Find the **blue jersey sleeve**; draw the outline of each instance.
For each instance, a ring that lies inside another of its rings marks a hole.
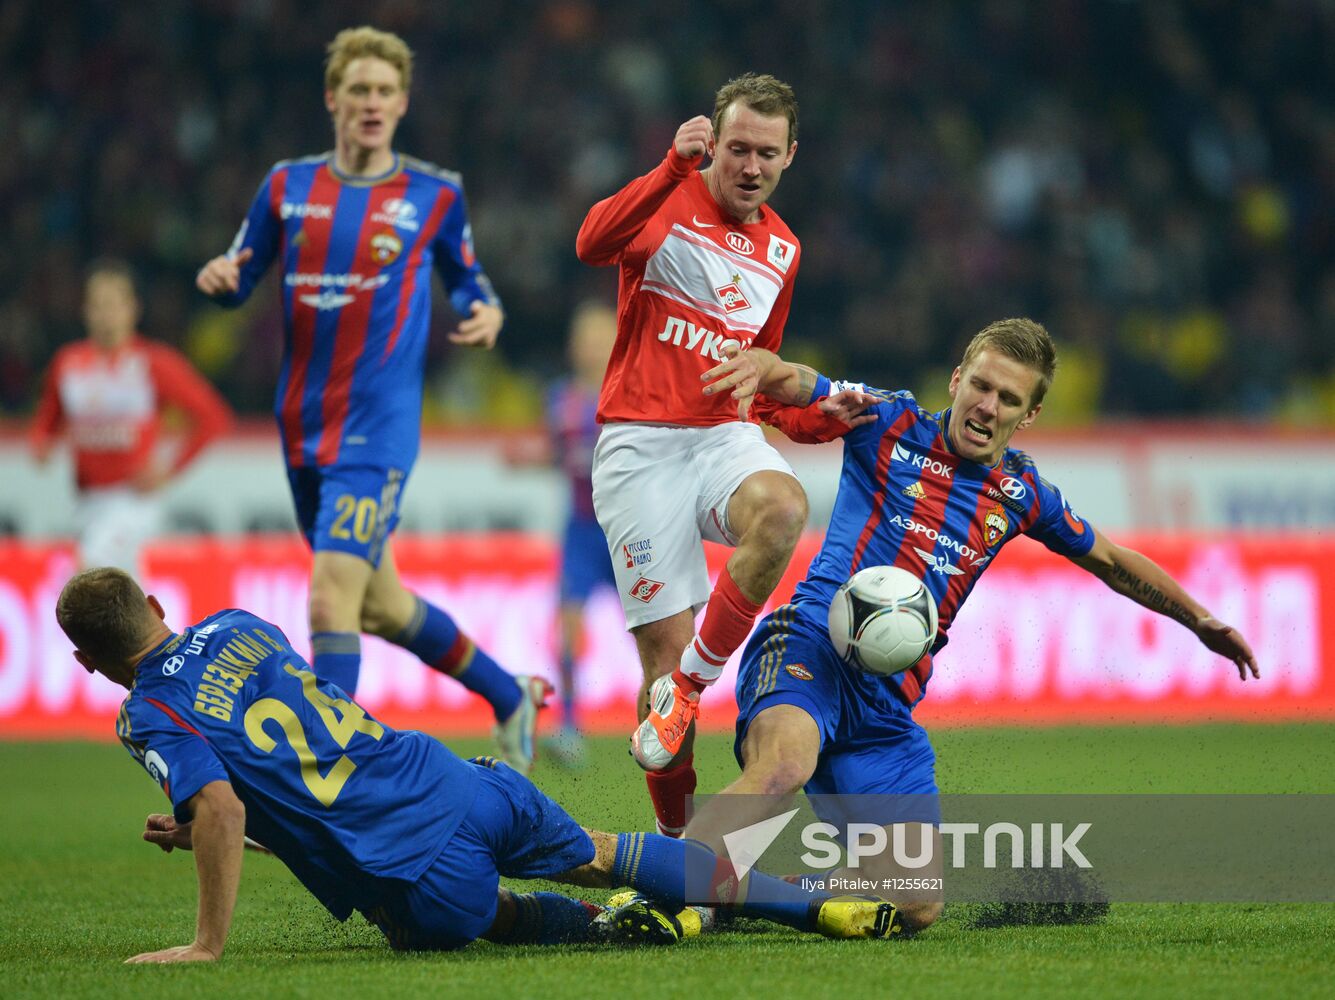
[[[206,785],[215,781],[229,781],[229,775],[205,738],[166,703],[151,698],[130,700],[122,712],[117,728],[122,743],[164,790],[172,804],[175,817],[179,823],[189,823],[193,818],[185,807],[186,803]]]
[[[881,440],[884,435],[907,408],[917,406],[916,400],[908,390],[890,391],[869,386],[860,383],[838,382],[832,387],[835,392],[849,388],[855,388],[872,395],[881,397],[884,401],[877,404],[873,410],[877,420],[853,428],[845,437],[846,448],[870,448],[873,452],[879,449]]]
[[[214,300],[223,306],[235,307],[246,301],[272,262],[279,249],[281,234],[281,223],[272,210],[272,187],[276,166],[266,177],[256,194],[248,212],[227,252],[227,256],[234,257],[244,249],[252,250],[252,256],[240,269],[238,292],[216,296]]]
[[[1036,475],[1039,512],[1038,517],[1025,533],[1039,541],[1056,554],[1072,558],[1077,558],[1086,555],[1094,545],[1095,537],[1092,525],[1072,510],[1057,487]]]
[[[442,278],[454,309],[460,316],[469,316],[473,302],[480,301],[500,308],[501,303],[474,252],[472,233],[461,188],[444,219],[434,242],[433,254],[436,267]]]

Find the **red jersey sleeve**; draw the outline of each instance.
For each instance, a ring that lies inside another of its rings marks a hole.
[[[816,444],[833,441],[849,433],[853,429],[846,423],[824,413],[818,408],[818,400],[813,400],[806,408],[776,402],[759,395],[752,404],[752,414],[760,421],[781,431],[791,440],[798,443]]]
[[[188,435],[174,461],[173,474],[183,470],[207,444],[230,429],[234,416],[231,409],[214,387],[196,371],[183,355],[164,344],[154,344],[151,356],[151,368],[160,407],[171,406],[184,411],[189,418],[190,427]]]
[[[61,357],[57,355],[44,377],[41,392],[30,432],[31,449],[42,458],[64,426],[65,417],[58,389],[58,369]]]
[[[618,263],[624,250],[635,238],[672,193],[695,169],[701,158],[688,159],[680,155],[671,147],[662,163],[651,172],[632,181],[614,195],[595,204],[589,211],[577,235],[576,250],[580,260],[588,265],[603,266]]]

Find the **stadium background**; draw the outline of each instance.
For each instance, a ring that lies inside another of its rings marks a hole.
[[[169,510],[182,538],[156,546],[150,579],[182,621],[234,602],[272,616],[303,643],[305,554],[296,540],[268,411],[281,348],[276,283],[270,278],[244,310],[222,312],[193,292],[195,269],[227,245],[264,171],[277,159],[327,149],[330,129],[320,101],[322,47],[339,28],[368,20],[407,37],[419,60],[399,148],[464,172],[478,250],[510,313],[496,352],[464,353],[433,336],[427,376],[427,447],[408,490],[401,555],[416,583],[440,598],[513,669],[552,673],[552,534],[561,520],[561,484],[541,463],[540,402],[545,381],[562,367],[567,316],[581,298],[612,295],[614,276],[576,261],[573,236],[589,204],[659,160],[680,120],[708,109],[715,86],[744,69],[772,71],[794,84],[802,108],[799,153],[773,201],[805,245],[785,354],[941,405],[950,364],[972,332],[999,315],[1032,314],[1058,337],[1062,368],[1039,427],[1020,440],[1085,515],[1161,560],[1255,641],[1267,678],[1243,689],[1172,625],[1133,611],[1025,541],[1011,547],[964,610],[922,716],[959,722],[1330,717],[1335,715],[1335,581],[1335,113],[1329,53],[1335,46],[1335,8],[1318,0],[1231,2],[748,3],[365,4],[9,2],[0,13],[0,38],[11,70],[0,83],[0,200],[9,235],[0,245],[0,482],[0,734],[104,733],[116,695],[77,670],[49,612],[69,567],[69,466],[34,467],[22,439],[41,372],[56,347],[78,336],[82,269],[90,257],[119,253],[135,262],[145,303],[144,331],[181,347],[247,418],[247,425],[170,489]],[[390,719],[464,732],[485,723],[448,684],[369,641],[365,697]],[[611,595],[590,607],[592,645],[582,690],[595,726],[623,729],[637,668]],[[819,529],[839,452],[794,449]],[[728,723],[722,698],[706,719]]]

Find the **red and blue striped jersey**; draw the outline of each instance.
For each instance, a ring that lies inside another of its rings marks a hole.
[[[275,409],[288,466],[357,464],[410,469],[419,448],[424,359],[430,322],[431,266],[441,274],[455,312],[468,317],[473,302],[500,303],[474,253],[460,177],[429,164],[396,154],[393,169],[377,178],[354,178],[340,174],[330,154],[275,164],[262,184],[228,254],[251,248],[253,256],[241,269],[239,291],[217,298],[222,305],[243,303],[275,258],[280,260],[286,346],[277,389]]]
[[[339,688],[316,677],[277,627],[242,610],[228,609],[208,617],[163,643],[139,663],[130,695],[123,702],[116,726],[121,742],[167,793],[179,822],[192,820],[187,802],[209,782],[227,781],[246,808],[246,833],[273,851],[339,920],[380,900],[387,880],[397,886],[416,880],[443,850],[468,811],[476,791],[475,771],[436,740],[419,732],[395,730],[373,718]]]
[[[932,656],[947,644],[947,631],[984,569],[1006,543],[1023,532],[1058,554],[1073,558],[1087,554],[1094,543],[1094,529],[1072,511],[1057,488],[1040,477],[1030,456],[1010,447],[994,468],[957,456],[945,435],[951,410],[933,414],[921,408],[909,391],[890,393],[871,389],[887,399],[875,408],[876,421],[852,429],[814,409],[781,408],[763,417],[798,440],[829,440],[842,435],[845,448],[839,488],[824,543],[793,598],[800,611],[825,625],[833,592],[855,572],[868,566],[896,565],[923,579],[938,605],[938,636],[928,655],[895,679],[910,705],[921,699],[932,670]]]
[[[575,520],[596,521],[593,504],[592,472],[593,456],[601,428],[597,420],[598,394],[585,389],[571,378],[556,383],[549,392],[547,402],[547,427],[552,443],[555,462],[565,476],[570,490],[570,519]]]

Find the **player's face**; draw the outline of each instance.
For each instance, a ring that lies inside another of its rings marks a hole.
[[[341,82],[335,90],[326,91],[326,105],[332,116],[337,146],[352,153],[372,154],[389,151],[397,125],[407,110],[408,98],[403,88],[400,72],[391,63],[376,57],[368,56],[352,60],[345,68]]]
[[[964,368],[956,367],[950,382],[950,393],[954,402],[948,427],[951,445],[963,457],[987,466],[995,465],[1000,459],[1015,431],[1031,424],[1041,409],[1041,404],[1029,405],[1041,377],[1037,371],[1004,354],[983,349]]]
[[[84,320],[90,339],[102,347],[113,348],[126,341],[132,334],[138,319],[138,305],[137,298],[129,282],[120,275],[106,273],[92,275],[86,284],[84,303]]]
[[[782,173],[792,162],[797,144],[788,142],[788,121],[785,115],[762,115],[739,101],[732,104],[723,114],[720,128],[709,151],[713,161],[709,171],[710,189],[723,209],[737,220],[748,223],[757,221],[760,209],[775,189]]]

